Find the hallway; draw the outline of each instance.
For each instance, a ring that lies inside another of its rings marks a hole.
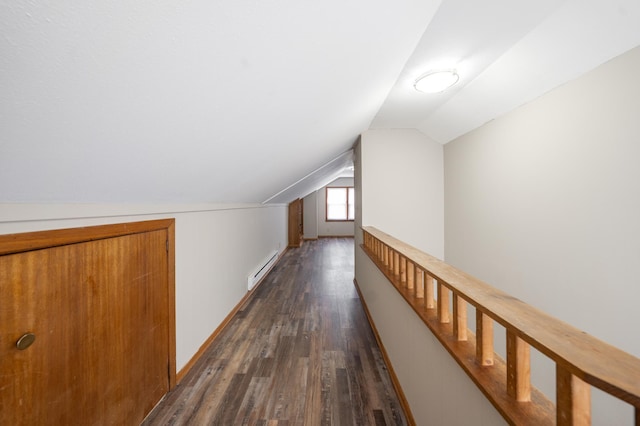
[[[289,250],[189,373],[165,398],[145,420],[144,425],[354,425],[404,425],[406,421],[354,286],[354,243],[352,238],[329,238],[306,242],[301,248]]]

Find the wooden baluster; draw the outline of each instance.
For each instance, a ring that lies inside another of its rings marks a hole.
[[[453,306],[453,318],[454,322],[453,327],[454,331],[454,335],[458,341],[467,341],[467,302],[461,297],[458,294],[454,293]]]
[[[556,363],[556,392],[557,426],[566,426],[591,425],[591,417],[590,396],[591,392],[590,385],[581,380]]]
[[[393,252],[390,246],[385,246],[387,262],[386,263],[388,268],[392,271],[393,269]]]
[[[638,406],[636,406],[635,409],[635,426],[640,426],[640,407]]]
[[[449,305],[450,297],[449,293],[450,293],[449,289],[446,287],[438,280],[438,315],[438,319],[440,323],[450,323],[450,309]]]
[[[422,269],[420,268],[416,265],[415,268],[415,280],[416,298],[424,298],[424,275]]]
[[[400,280],[404,287],[408,286],[407,285],[407,260],[405,256],[400,255]]]
[[[399,253],[394,250],[393,253],[393,272],[395,277],[399,279],[400,273],[400,257]]]
[[[389,263],[390,261],[390,266],[391,274],[394,274],[395,272],[395,259],[396,252],[392,249],[390,248],[389,256],[390,258]]]
[[[433,276],[429,275],[427,271],[424,271],[425,299],[425,309],[433,309],[435,308],[434,285],[434,281]]]
[[[411,260],[407,260],[407,272],[406,270],[407,278],[407,288],[412,291],[415,287],[415,265]]]
[[[493,320],[478,309],[476,309],[476,359],[479,364],[485,366],[493,365],[494,361],[493,338]]]
[[[512,332],[507,329],[507,394],[517,401],[524,402],[531,400],[530,367],[530,345]]]
[[[385,266],[385,267],[389,267],[389,248],[387,245],[383,245],[383,256],[384,260],[383,262]]]

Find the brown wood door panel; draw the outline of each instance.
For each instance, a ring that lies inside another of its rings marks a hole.
[[[169,389],[170,323],[170,299],[168,281],[167,229],[0,256],[0,424],[20,425],[51,424],[138,424]],[[23,351],[17,350],[15,343],[25,332],[33,332],[37,337],[32,346]]]

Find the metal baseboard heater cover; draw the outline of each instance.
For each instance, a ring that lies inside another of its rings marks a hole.
[[[278,258],[278,251],[275,249],[267,259],[265,263],[258,267],[256,272],[248,276],[248,292],[262,279],[275,263]]]

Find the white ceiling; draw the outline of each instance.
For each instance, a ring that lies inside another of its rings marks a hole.
[[[637,0],[497,1],[439,0],[326,0],[322,2],[282,0],[263,1],[251,0],[120,2],[111,0],[99,2],[34,0],[0,3],[0,202],[288,202],[335,178],[350,162],[350,148],[360,133],[370,127],[415,127],[442,144],[640,44],[640,4]],[[449,92],[430,96],[413,91],[413,79],[431,67],[456,66],[462,81]]]
[[[298,198],[301,198],[327,185],[340,177],[353,177],[353,151],[349,150],[321,167],[315,170],[268,199],[263,201],[265,203],[287,203]]]
[[[417,128],[437,142],[446,143],[580,75],[640,44],[640,0],[538,0],[534,2],[505,0],[445,0],[429,26],[372,124],[371,128],[406,127]],[[415,79],[429,69],[456,68],[461,76],[460,82],[450,90],[434,95],[421,94],[413,89]]]

